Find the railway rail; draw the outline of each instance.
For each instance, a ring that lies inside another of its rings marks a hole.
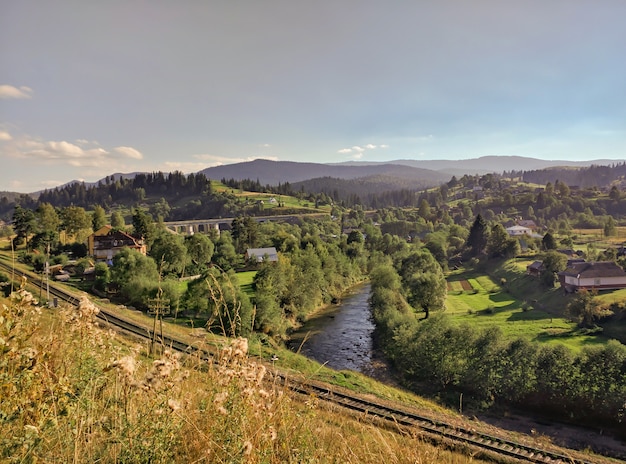
[[[329,385],[307,380],[302,380],[292,375],[275,371],[274,374],[292,391],[309,397],[313,396],[334,405],[352,412],[362,414],[385,421],[396,426],[412,427],[437,440],[447,440],[487,454],[500,456],[523,462],[554,464],[594,464],[589,461],[473,430],[423,416],[396,406],[390,406],[374,400],[362,398],[357,395],[343,392]],[[118,316],[107,310],[101,308],[98,317],[107,323],[135,336],[151,340],[153,336],[152,330],[134,323]],[[49,283],[49,291],[51,295],[75,306],[80,302],[80,296]],[[183,341],[164,335],[158,342],[181,352],[188,353],[196,350]],[[34,286],[46,285],[36,279],[34,274],[15,270],[9,265],[0,260],[0,269],[4,269],[20,277],[25,276]],[[212,353],[204,352],[201,356],[208,360]]]

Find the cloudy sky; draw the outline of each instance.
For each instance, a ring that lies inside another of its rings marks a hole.
[[[459,159],[490,155],[518,155],[549,159],[626,159],[626,0],[420,0],[384,2],[363,0],[169,1],[0,0],[0,190],[31,192],[77,179],[93,181],[116,172],[181,170],[187,174],[211,166],[260,158],[314,162],[379,161],[398,159]]]

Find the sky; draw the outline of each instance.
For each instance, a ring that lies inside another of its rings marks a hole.
[[[386,161],[398,159],[463,159],[491,155],[513,155],[555,160],[626,159],[626,0],[397,0],[389,2],[364,0],[181,0],[106,0],[0,0],[0,191],[30,193],[76,180],[92,182],[114,173],[170,171],[195,172],[208,167],[257,159],[330,163],[349,161]]]

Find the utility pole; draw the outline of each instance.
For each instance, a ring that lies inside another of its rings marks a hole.
[[[156,338],[157,320],[159,324],[161,344],[163,346],[163,332],[162,319],[163,315],[170,314],[170,300],[167,298],[163,298],[163,291],[159,284],[157,297],[149,300],[149,314],[153,314],[155,316],[154,321],[152,338],[150,348],[150,353],[151,355],[155,353]]]
[[[46,300],[49,306],[50,295],[49,286],[49,265],[50,247],[50,243],[48,243],[47,246],[46,261],[45,265],[46,279]]]

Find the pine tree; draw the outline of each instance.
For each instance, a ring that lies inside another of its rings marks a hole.
[[[479,213],[476,217],[474,222],[471,227],[467,241],[467,246],[470,250],[472,256],[478,256],[483,253],[487,244],[488,236],[487,224]]]

